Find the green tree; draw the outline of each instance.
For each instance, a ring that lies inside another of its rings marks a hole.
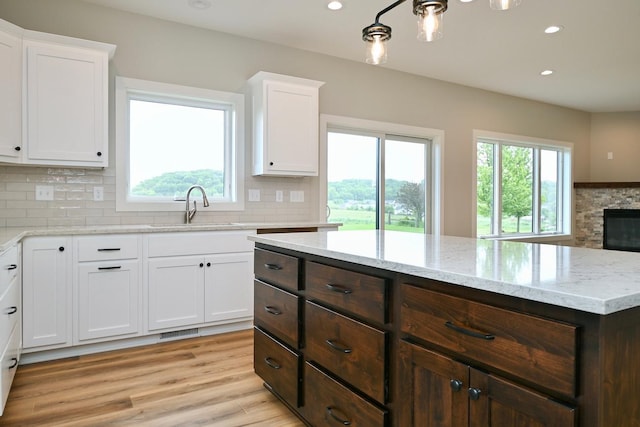
[[[421,184],[409,182],[405,182],[398,191],[396,201],[414,216],[415,227],[419,228],[423,219],[425,206],[425,198],[424,183]]]
[[[224,193],[224,179],[223,172],[209,169],[202,170],[169,172],[143,181],[138,184],[131,190],[131,194],[137,196],[160,196],[165,197],[184,196],[191,185],[198,184],[204,187],[209,197],[221,197]]]
[[[532,215],[532,170],[533,150],[529,148],[503,145],[501,154],[502,168],[501,175],[502,189],[502,217],[516,217],[516,231],[520,233],[521,217]],[[491,144],[481,143],[478,147],[477,187],[478,213],[487,216],[491,216],[493,211],[493,186],[494,160],[493,151],[495,146]]]

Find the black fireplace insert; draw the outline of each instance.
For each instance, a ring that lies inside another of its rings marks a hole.
[[[620,250],[627,251],[640,252],[640,209],[604,209],[603,244],[604,249]]]

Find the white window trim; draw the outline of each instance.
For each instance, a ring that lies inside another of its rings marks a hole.
[[[327,140],[329,128],[340,128],[372,133],[379,132],[392,135],[425,139],[430,139],[432,146],[432,170],[433,178],[430,190],[432,195],[433,209],[431,228],[433,235],[440,235],[442,231],[443,205],[443,171],[442,164],[444,153],[444,130],[427,128],[384,122],[340,116],[320,114],[320,151],[319,178],[321,184],[319,190],[319,218],[327,218],[327,151],[328,145]]]
[[[540,148],[562,149],[569,153],[569,156],[564,156],[564,170],[562,187],[566,197],[562,198],[563,205],[562,218],[563,230],[554,233],[534,234],[524,234],[494,237],[482,237],[485,238],[499,240],[513,240],[533,242],[551,242],[569,240],[573,239],[573,192],[571,186],[573,182],[573,143],[562,141],[482,130],[473,129],[472,145],[473,159],[477,159],[477,145],[479,140],[489,140],[507,142],[511,145],[516,145],[520,143],[526,146],[536,146]],[[472,165],[472,235],[477,237],[477,161],[473,160]]]
[[[234,201],[215,201],[210,199],[210,207],[199,206],[198,209],[204,211],[239,211],[244,210],[244,177],[245,115],[244,95],[240,94],[129,78],[116,76],[115,102],[116,108],[115,117],[116,175],[116,211],[185,211],[185,201],[140,202],[128,200],[129,142],[128,102],[129,94],[135,94],[138,99],[145,94],[150,95],[168,96],[195,101],[199,100],[209,103],[220,103],[232,105],[234,110],[233,129],[235,141],[232,145],[233,151],[231,155],[231,172],[234,176],[234,184],[230,190]]]

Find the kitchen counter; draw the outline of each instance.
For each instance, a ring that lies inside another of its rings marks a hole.
[[[250,237],[255,242],[271,246],[329,258],[486,291],[598,314],[609,314],[640,306],[640,254],[636,253],[506,241],[427,235],[386,231],[330,231],[319,233],[264,234]]]
[[[250,230],[273,229],[314,228],[322,229],[326,228],[330,229],[342,225],[337,223],[315,223],[311,222],[289,223],[208,223],[174,224],[130,225],[95,226],[51,227],[35,227],[31,228],[13,227],[0,228],[0,253],[26,237],[33,236],[91,235],[96,234],[150,233],[201,231]]]

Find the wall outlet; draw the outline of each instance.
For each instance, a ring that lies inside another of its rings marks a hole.
[[[104,199],[104,187],[94,187],[93,190],[93,200],[96,201],[103,201]]]
[[[290,201],[293,203],[300,203],[304,202],[304,191],[290,191]]]
[[[36,185],[35,190],[35,199],[37,200],[50,201],[54,200],[54,186]]]
[[[613,158],[613,152],[608,152],[607,154],[607,158],[608,160],[612,160]]]
[[[260,190],[258,189],[249,189],[248,192],[248,200],[251,202],[259,202],[260,200]]]
[[[276,202],[283,202],[283,191],[281,190],[277,190],[276,193]]]

